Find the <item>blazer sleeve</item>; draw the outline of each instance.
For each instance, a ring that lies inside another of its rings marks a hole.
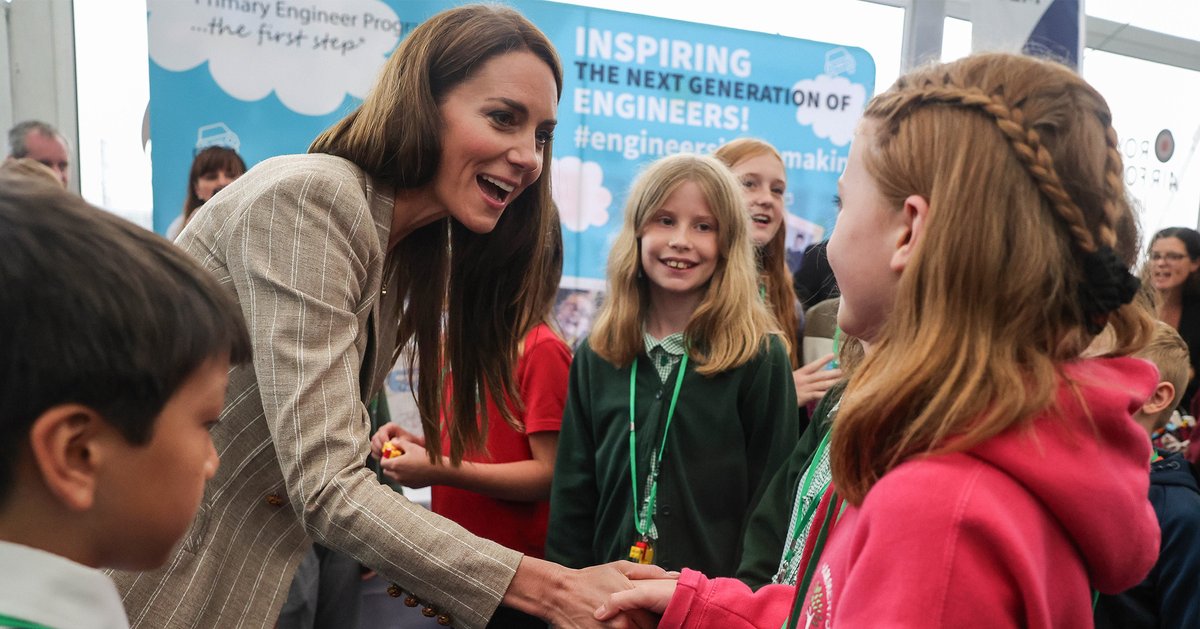
[[[551,493],[549,521],[545,548],[547,559],[575,568],[581,568],[598,563],[592,552],[596,524],[596,510],[599,499],[596,478],[595,443],[590,410],[590,362],[599,359],[590,350],[585,340],[571,365],[567,401],[560,433]]]
[[[360,391],[360,372],[363,367],[357,338],[370,332],[359,328],[362,309],[372,307],[370,269],[382,265],[382,247],[360,179],[346,173],[306,171],[284,176],[249,202],[233,225],[225,260],[252,337],[255,371],[264,412],[292,506],[308,534],[317,541],[348,554],[450,613],[459,626],[483,626],[504,594],[522,555],[474,536],[452,522],[432,514],[380,484],[364,464],[368,454],[370,424]]]

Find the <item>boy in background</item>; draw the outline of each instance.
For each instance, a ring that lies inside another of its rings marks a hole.
[[[188,528],[200,504],[206,481],[213,476],[219,461],[208,432],[222,410],[229,366],[249,360],[249,340],[239,308],[205,271],[168,241],[92,206],[60,188],[29,177],[0,172],[0,626],[67,628],[128,627],[117,589],[98,567],[147,570],[160,565]]]
[[[1161,530],[1160,557],[1145,581],[1118,595],[1100,595],[1095,611],[1096,628],[1103,629],[1173,628],[1200,628],[1200,598],[1195,595],[1200,579],[1200,491],[1193,470],[1181,454],[1157,450],[1150,464],[1151,483],[1149,497],[1158,518]],[[1185,342],[1171,326],[1159,321],[1151,342],[1138,356],[1154,363],[1159,368],[1160,382],[1152,395],[1133,418],[1145,428],[1148,436],[1166,424],[1177,406],[1188,382],[1189,354]]]

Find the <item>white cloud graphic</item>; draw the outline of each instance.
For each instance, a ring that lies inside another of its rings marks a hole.
[[[559,210],[562,223],[567,230],[581,232],[591,227],[605,225],[609,218],[607,210],[612,201],[612,193],[603,186],[603,170],[597,162],[583,162],[577,157],[571,156],[552,160],[551,171],[553,196]]]
[[[228,95],[247,102],[262,99],[273,91],[287,108],[305,115],[325,115],[335,110],[344,100],[347,93],[361,99],[365,95],[383,61],[399,40],[400,22],[394,10],[379,0],[348,0],[324,4],[279,1],[229,2],[182,0],[149,0],[149,55],[157,64],[171,71],[188,71],[207,61],[212,78]]]
[[[826,138],[838,146],[846,146],[852,139],[855,127],[863,111],[866,101],[866,90],[862,84],[853,83],[844,76],[833,77],[826,75],[819,75],[814,79],[804,79],[794,84],[793,88],[797,93],[797,101],[802,100],[804,104],[797,106],[796,119],[800,125],[811,125],[815,135],[820,138]]]

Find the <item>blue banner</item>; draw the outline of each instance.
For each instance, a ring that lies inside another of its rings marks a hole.
[[[679,152],[710,152],[722,143],[743,135],[771,141],[783,154],[788,177],[787,214],[788,243],[797,252],[831,228],[836,214],[831,200],[848,155],[849,141],[874,84],[874,60],[862,49],[718,27],[536,0],[510,2],[548,35],[561,56],[565,79],[551,169],[567,247],[564,285],[593,290],[602,287],[607,252],[620,225],[624,197],[639,168],[658,157]],[[448,6],[441,1],[363,0],[149,0],[149,28],[155,231],[164,232],[182,209],[193,152],[213,144],[236,147],[249,165],[275,155],[304,152],[316,134],[353,109],[369,88],[380,65],[402,37],[424,19]]]

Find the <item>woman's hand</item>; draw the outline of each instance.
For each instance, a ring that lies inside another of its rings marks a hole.
[[[609,620],[621,612],[642,609],[661,616],[665,611],[676,589],[677,580],[673,578],[665,579],[651,579],[635,580],[631,579],[632,589],[621,590],[610,595],[607,601],[595,611],[595,619],[602,621]]]
[[[824,369],[834,358],[834,354],[828,354],[801,367],[793,372],[793,377],[798,405],[803,407],[810,403],[819,401],[831,386],[841,379],[843,372],[840,368]]]
[[[447,469],[444,465],[430,463],[426,450],[422,445],[404,437],[400,437],[391,441],[399,448],[399,454],[381,460],[380,465],[385,477],[404,486],[416,489],[427,487],[434,484],[445,484],[440,479]]]
[[[673,580],[678,574],[667,572],[658,566],[619,561],[577,570],[565,568],[557,564],[524,556],[502,600],[504,604],[545,619],[553,626],[563,628],[604,627],[646,629],[656,626],[658,620],[648,612],[631,607],[626,613],[616,608],[607,613],[605,623],[598,620],[595,612],[597,606],[610,607],[610,594],[630,588],[645,579],[658,579]]]
[[[377,459],[381,459],[383,444],[391,440],[394,444],[399,445],[398,440],[404,439],[422,446],[425,444],[423,436],[415,435],[407,431],[397,424],[389,422],[382,425],[371,438],[371,455]]]

